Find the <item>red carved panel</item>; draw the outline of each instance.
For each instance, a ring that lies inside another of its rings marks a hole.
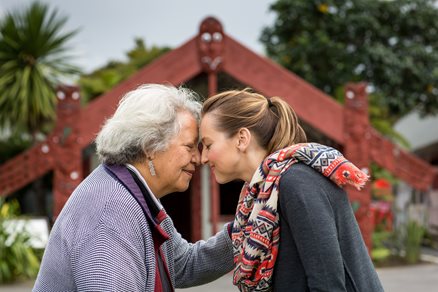
[[[433,171],[432,167],[427,167],[425,163],[418,158],[411,154],[404,151],[400,151],[399,153],[395,153],[396,158],[398,162],[395,169],[395,173],[401,178],[416,188],[422,190],[426,190],[432,185],[433,179]]]
[[[436,175],[436,170],[430,165],[413,154],[401,149],[390,141],[382,136],[376,131],[372,129],[371,134],[371,154],[372,160],[376,162],[380,166],[391,172],[392,174],[406,182],[414,188],[425,191],[429,189],[432,185],[433,180]]]
[[[379,133],[372,128],[370,132],[371,136],[371,154],[372,160],[376,162],[380,166],[385,168],[392,173],[395,173],[396,166],[397,162],[395,159],[394,153],[396,146],[392,142],[385,138]]]
[[[56,145],[54,154],[56,158],[54,168],[53,188],[54,204],[54,216],[56,217],[73,191],[80,183],[83,177],[82,172],[82,156],[81,154],[82,148],[79,142],[79,120],[81,110],[79,88],[75,87],[63,86],[58,88],[57,93],[58,102],[57,109],[57,123],[51,137],[52,140]]]
[[[241,82],[268,96],[279,96],[284,98],[294,109],[299,117],[338,143],[343,145],[344,139],[343,128],[344,124],[343,119],[343,106],[315,87],[302,79],[296,75],[268,59],[258,55],[246,48],[230,37],[226,35],[225,42],[225,60],[223,70]]]
[[[83,148],[92,143],[106,118],[109,118],[114,112],[120,99],[124,94],[140,85],[147,83],[164,83],[178,85],[188,80],[201,72],[201,66],[199,62],[196,38],[193,38],[182,46],[166,54],[147,66],[140,70],[127,80],[116,86],[110,91],[97,98],[81,111],[79,122],[80,135],[79,139]]]
[[[54,164],[54,160],[50,152],[53,148],[50,143],[45,142],[43,143],[39,143],[30,149],[6,162],[0,166],[0,196],[4,196],[18,190],[38,178],[42,176],[51,170]]]
[[[371,139],[368,112],[368,106],[366,90],[366,83],[360,83],[358,84],[347,84],[345,91],[344,124],[345,136],[344,153],[347,159],[363,170],[370,173],[370,145],[369,140]],[[370,211],[371,195],[371,188],[369,183],[360,191],[350,187],[346,189],[353,206],[358,206],[355,215],[362,233],[366,245],[371,251],[372,243],[372,234],[373,228]]]
[[[204,71],[208,73],[220,71],[223,65],[224,61],[224,41],[225,37],[221,23],[214,17],[209,17],[201,22],[198,38],[198,48],[200,57],[199,60],[202,67]]]

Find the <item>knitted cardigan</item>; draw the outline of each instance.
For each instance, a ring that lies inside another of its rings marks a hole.
[[[343,190],[311,168],[305,165],[298,163],[289,168],[280,180],[279,212],[280,216],[280,237],[279,252],[274,271],[273,291],[320,291],[383,292],[383,288],[367,251],[347,196]]]
[[[33,291],[154,291],[156,270],[156,262],[151,228],[141,207],[129,192],[102,164],[90,174],[74,191],[54,224]],[[173,289],[204,284],[218,278],[233,268],[233,260],[231,240],[226,228],[206,241],[199,241],[192,244],[183,239],[176,230],[170,217],[166,215],[162,218],[155,218],[161,227],[170,238],[161,245]]]

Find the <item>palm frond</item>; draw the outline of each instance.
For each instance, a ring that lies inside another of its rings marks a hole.
[[[26,130],[30,133],[36,133],[43,127],[42,121],[48,121],[53,120],[55,113],[56,99],[54,89],[58,82],[66,76],[76,75],[80,72],[78,67],[70,63],[71,57],[67,54],[69,50],[67,43],[77,32],[77,30],[64,32],[64,27],[67,21],[67,17],[60,16],[57,10],[50,10],[47,4],[34,2],[26,10],[7,13],[0,23],[0,128],[13,127]]]

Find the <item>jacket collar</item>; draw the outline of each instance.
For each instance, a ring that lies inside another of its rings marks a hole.
[[[144,194],[144,192],[148,192],[145,187],[142,191],[130,172],[125,166],[117,165],[111,165],[103,164],[104,168],[109,174],[123,185],[140,205],[144,213],[153,234],[154,240],[159,246],[171,237],[163,230],[159,224],[162,220],[166,218],[167,216],[164,210],[160,210],[156,217],[153,216],[145,198],[145,196],[152,196],[148,193]]]

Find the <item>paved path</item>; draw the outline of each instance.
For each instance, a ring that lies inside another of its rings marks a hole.
[[[422,264],[420,265],[405,267],[387,268],[377,269],[378,273],[386,292],[425,292],[438,291],[438,264]],[[231,275],[227,275],[212,283],[198,287],[186,289],[178,289],[179,292],[203,292],[207,291],[212,292],[236,292],[237,290],[231,286]]]
[[[438,291],[438,264],[434,263],[404,267],[381,268],[377,270],[386,292],[425,292]],[[185,289],[177,289],[178,292],[203,292],[207,291],[212,292],[234,292],[238,291],[231,285],[231,275],[229,274],[209,284],[193,288]],[[10,286],[0,286],[0,292],[31,292],[32,282],[27,282]]]
[[[422,264],[416,266],[378,269],[378,273],[386,292],[427,292],[438,291],[438,264]]]

